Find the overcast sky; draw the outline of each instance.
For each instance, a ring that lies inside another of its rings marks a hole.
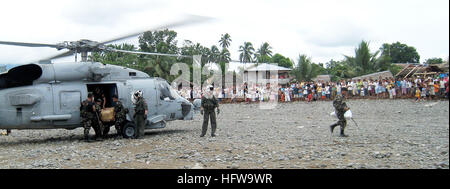
[[[307,54],[316,62],[327,62],[331,59],[342,60],[344,55],[353,55],[355,47],[363,40],[369,41],[371,50],[375,51],[384,43],[401,42],[416,48],[421,57],[421,62],[432,57],[439,57],[445,59],[449,56],[449,0],[317,0],[313,1],[253,0],[230,0],[224,1],[202,0],[189,1],[173,0],[49,0],[31,1],[15,0],[13,1],[3,1],[0,6],[0,41],[11,41],[45,43],[54,43],[71,40],[86,39],[101,41],[132,32],[153,27],[179,19],[184,15],[191,14],[216,18],[213,22],[172,29],[178,32],[179,46],[185,38],[209,47],[218,44],[221,34],[230,33],[232,40],[230,50],[233,59],[237,60],[239,56],[238,48],[246,41],[252,42],[256,49],[264,42],[268,42],[273,48],[273,52],[287,56],[296,62],[299,54]],[[21,64],[47,57],[58,53],[56,49],[17,47],[0,45],[0,64],[10,63]],[[124,41],[137,44],[137,38]],[[74,58],[64,58],[55,61],[70,61]]]

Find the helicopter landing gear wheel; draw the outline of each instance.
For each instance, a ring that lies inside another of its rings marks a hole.
[[[130,122],[129,122],[125,124],[122,129],[122,134],[124,138],[134,138],[136,133],[136,127],[134,123]]]

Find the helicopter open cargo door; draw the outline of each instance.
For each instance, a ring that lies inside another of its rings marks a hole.
[[[52,84],[53,93],[54,111],[54,115],[60,117],[60,119],[54,121],[53,124],[56,125],[63,125],[68,127],[79,126],[81,122],[80,121],[80,104],[82,100],[82,94],[85,94],[87,90],[85,85],[81,85],[76,83],[58,83],[56,84]]]
[[[88,92],[91,92],[94,96],[94,100],[99,99],[99,98],[103,100],[102,96],[99,95],[103,95],[105,97],[106,101],[105,106],[106,108],[114,106],[112,96],[114,95],[118,95],[120,99],[121,97],[122,96],[118,94],[117,86],[116,83],[102,83],[98,84],[87,84],[87,88]]]

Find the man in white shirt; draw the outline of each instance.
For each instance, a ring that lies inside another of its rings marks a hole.
[[[411,95],[412,93],[412,89],[413,85],[412,81],[408,80],[407,83],[407,94]]]
[[[285,93],[285,102],[289,102],[290,100],[290,94],[289,96],[290,92],[289,94],[289,88],[285,88],[284,95]]]

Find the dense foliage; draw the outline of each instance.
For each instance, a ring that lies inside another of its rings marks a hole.
[[[331,60],[325,63],[314,63],[311,58],[304,54],[300,54],[295,64],[295,62],[279,53],[274,53],[272,48],[268,42],[265,42],[256,49],[251,42],[244,42],[239,48],[239,61],[243,63],[276,63],[280,66],[292,69],[291,75],[298,81],[310,81],[318,75],[326,74],[331,76],[332,80],[338,80],[344,78],[350,78],[381,71],[390,70],[394,75],[402,68],[392,63],[414,63],[419,62],[420,58],[415,48],[399,42],[388,44],[383,44],[379,51],[371,52],[369,46],[369,42],[363,41],[354,49],[354,55],[344,55],[344,59],[339,61]],[[223,78],[225,75],[225,64],[231,61],[231,53],[228,48],[230,47],[232,41],[231,37],[228,33],[222,34],[216,45],[213,45],[209,48],[188,40],[183,41],[182,47],[178,47],[177,32],[166,29],[166,30],[146,32],[139,37],[139,48],[129,44],[115,45],[109,45],[113,48],[127,50],[137,50],[145,52],[153,52],[186,55],[202,55],[202,66],[208,63],[216,63],[221,67]],[[192,58],[180,58],[163,56],[147,55],[139,55],[116,52],[103,52],[101,53],[93,53],[90,59],[100,62],[128,67],[143,71],[154,77],[161,77],[170,81],[176,78],[177,76],[170,75],[170,69],[175,63],[182,62],[187,63],[192,71]],[[429,64],[438,64],[444,61],[440,58],[432,58],[425,61]]]

